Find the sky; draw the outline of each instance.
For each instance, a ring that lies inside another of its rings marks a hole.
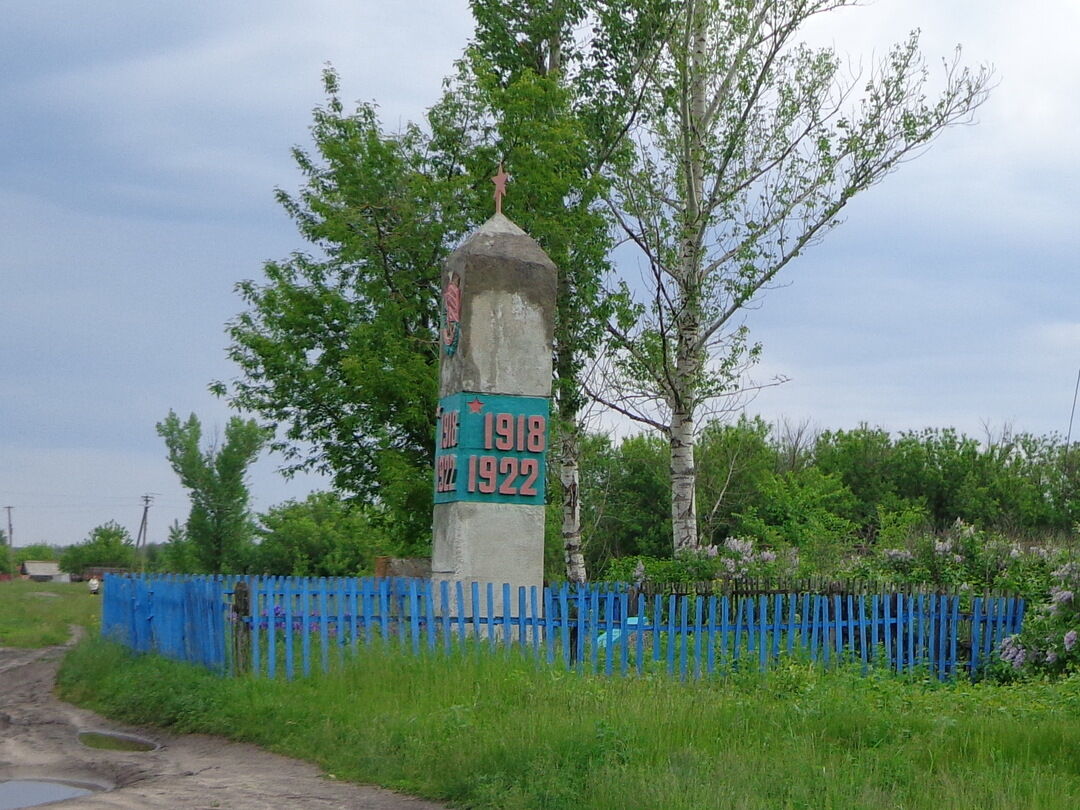
[[[285,0],[148,3],[137,0],[5,0],[0,28],[0,507],[11,506],[15,544],[80,542],[98,524],[114,519],[135,534],[150,492],[149,541],[164,542],[169,523],[186,518],[188,503],[154,427],[170,411],[198,414],[208,434],[219,436],[231,412],[206,386],[237,375],[226,354],[225,324],[243,309],[233,285],[261,277],[262,263],[307,247],[274,199],[275,187],[294,191],[301,181],[289,149],[308,144],[312,108],[322,102],[320,71],[331,62],[342,78],[342,98],[377,102],[388,129],[422,117],[472,32],[466,0]],[[1006,0],[881,0],[815,20],[805,34],[867,67],[916,26],[935,81],[958,43],[967,64],[993,64],[997,86],[972,125],[949,129],[921,156],[848,205],[844,224],[794,264],[746,320],[763,353],[756,379],[788,378],[748,403],[748,412],[823,429],[869,424],[895,431],[951,426],[979,438],[989,431],[1066,432],[1080,361],[1080,200],[1080,55],[1071,39],[1080,26],[1080,5],[1073,0],[1044,0],[1023,6]],[[252,506],[259,511],[326,485],[314,476],[284,480],[272,455],[251,469]]]

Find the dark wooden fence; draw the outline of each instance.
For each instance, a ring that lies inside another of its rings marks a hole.
[[[102,632],[140,651],[153,651],[220,670],[249,671],[260,676],[291,678],[322,670],[373,643],[393,643],[418,653],[467,647],[499,649],[512,644],[535,658],[581,671],[621,674],[661,670],[688,679],[749,667],[765,670],[786,657],[800,656],[827,666],[846,660],[860,666],[883,665],[902,672],[920,667],[944,680],[964,671],[977,678],[1005,637],[1020,631],[1025,607],[1022,598],[913,592],[841,593],[650,594],[624,585],[603,583],[582,588],[520,588],[411,579],[331,579],[220,577],[110,577],[106,578]]]

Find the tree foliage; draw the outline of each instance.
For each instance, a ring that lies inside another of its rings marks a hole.
[[[263,574],[324,577],[356,576],[373,572],[375,556],[394,553],[397,549],[383,527],[386,523],[377,516],[371,516],[369,507],[351,504],[332,491],[310,494],[305,501],[292,501],[276,506],[259,516],[259,542],[253,551],[252,570]]]
[[[589,565],[594,570],[604,564],[608,558],[632,555],[666,556],[670,546],[670,528],[668,502],[670,495],[667,474],[667,447],[660,437],[644,434],[625,438],[616,444],[604,436],[587,436],[582,446],[583,527]]]
[[[298,195],[278,191],[278,199],[316,253],[297,253],[264,266],[265,282],[242,281],[237,288],[248,309],[229,324],[230,354],[242,373],[231,385],[215,385],[236,407],[257,413],[281,432],[271,446],[285,454],[288,470],[314,470],[331,475],[335,488],[392,511],[402,539],[422,548],[430,523],[434,417],[437,393],[439,273],[445,257],[476,220],[477,198],[487,191],[463,171],[462,158],[473,146],[457,125],[464,112],[453,99],[431,110],[431,134],[410,123],[396,135],[382,130],[374,104],[362,104],[346,113],[335,72],[323,73],[327,102],[314,110],[313,154],[297,147],[292,153],[306,181]]]
[[[54,561],[59,558],[60,550],[56,547],[43,543],[36,543],[12,549],[11,550],[12,556],[16,565],[20,565],[24,562],[29,560],[34,561]]]
[[[194,543],[190,540],[184,527],[177,520],[169,527],[167,541],[156,548],[148,547],[148,564],[151,570],[164,573],[199,573],[204,570],[197,556]],[[249,567],[235,569],[247,571]]]
[[[84,542],[67,548],[61,554],[59,563],[62,570],[68,573],[78,575],[89,567],[101,567],[134,569],[136,562],[135,548],[131,537],[127,530],[115,522],[111,521],[93,529]]]
[[[998,533],[1023,546],[1068,537],[1080,518],[1080,476],[1067,462],[1080,452],[1076,442],[1068,449],[1060,436],[1004,432],[980,441],[951,429],[927,429],[896,434],[868,425],[801,436],[794,451],[790,431],[757,418],[743,418],[736,422],[706,424],[698,447],[701,491],[699,519],[704,545],[721,548],[730,537],[758,543],[765,549],[793,546],[826,571],[838,553],[875,548],[907,548],[916,537],[929,537],[925,547],[913,546],[914,561],[940,561],[934,549],[935,536],[947,535],[958,548],[984,532]],[[631,555],[669,556],[660,539],[670,527],[666,500],[667,448],[661,437],[642,435],[615,442],[603,437],[587,437],[583,483],[592,564],[603,566],[608,558]],[[955,532],[957,521],[974,529],[975,535]],[[932,565],[919,563],[926,577],[938,576]],[[979,551],[967,549],[965,559],[981,559]]]
[[[204,450],[201,446],[202,427],[194,413],[184,422],[171,410],[165,420],[157,425],[157,432],[165,440],[168,460],[189,493],[191,508],[185,529],[191,552],[202,573],[230,573],[244,571],[246,548],[251,542],[253,527],[248,507],[249,495],[246,483],[247,470],[267,441],[267,432],[254,421],[233,417],[228,421],[220,448],[214,443]]]

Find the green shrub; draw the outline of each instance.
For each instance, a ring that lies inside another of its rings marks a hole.
[[[722,579],[759,579],[794,576],[798,569],[798,551],[785,547],[778,550],[758,547],[755,541],[729,538],[719,545],[707,546],[699,551],[683,552],[673,559],[660,559],[644,556],[618,558],[610,561],[604,572],[604,580],[625,582],[647,582],[660,586],[701,582]]]

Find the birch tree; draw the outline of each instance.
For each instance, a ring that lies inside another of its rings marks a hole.
[[[919,51],[917,32],[895,47],[865,76],[846,72],[843,60],[830,48],[812,48],[798,40],[800,27],[815,15],[855,4],[855,0],[687,0],[673,6],[658,66],[635,76],[635,91],[643,100],[643,109],[630,132],[627,152],[607,169],[613,182],[608,204],[623,234],[643,256],[647,289],[633,315],[611,325],[612,348],[596,394],[614,409],[663,433],[670,447],[673,546],[676,553],[698,548],[694,448],[699,424],[715,403],[739,390],[742,369],[755,359],[758,349],[749,339],[742,316],[789,263],[836,226],[846,204],[921,150],[946,127],[968,121],[988,94],[991,71],[962,67],[958,53],[944,64],[944,84],[930,97],[928,68]]]

